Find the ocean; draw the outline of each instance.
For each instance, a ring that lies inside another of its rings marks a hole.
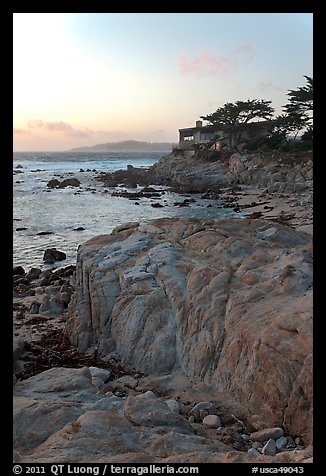
[[[110,195],[115,189],[106,188],[95,177],[104,171],[126,170],[127,165],[147,168],[164,156],[165,152],[106,152],[16,152],[13,156],[13,266],[23,266],[27,272],[32,266],[44,269],[61,267],[76,263],[77,250],[80,244],[95,236],[112,232],[113,228],[127,222],[146,222],[154,218],[183,216],[190,217],[219,219],[233,216],[240,217],[232,209],[222,208],[219,200],[204,200],[197,194],[190,196],[197,200],[188,207],[176,207],[173,203],[185,200],[185,195],[179,195],[170,191],[165,187],[152,185],[157,189],[164,191],[161,199],[153,198],[141,198],[135,202],[122,197],[114,197]],[[53,178],[60,179],[76,177],[82,182],[80,187],[68,187],[61,189],[51,189],[47,187],[47,182]],[[45,248],[55,248],[66,253],[67,259],[48,266],[42,262]],[[151,207],[153,203],[160,203],[165,206],[161,208]]]

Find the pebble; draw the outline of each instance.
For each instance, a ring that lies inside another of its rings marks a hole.
[[[265,455],[267,455],[274,456],[276,453],[276,444],[274,439],[270,438],[267,442],[262,449],[262,453]]]
[[[203,424],[209,427],[209,428],[213,428],[215,429],[221,426],[221,421],[218,415],[207,415],[203,420]]]
[[[250,448],[248,451],[248,454],[255,456],[261,456],[261,453],[254,448]]]
[[[294,446],[296,446],[294,441],[292,437],[290,436],[285,437],[287,438],[287,443],[286,447],[289,449],[292,449],[296,447]]]
[[[276,447],[279,451],[280,450],[286,447],[287,443],[287,438],[283,436],[279,438],[276,441]]]
[[[115,380],[114,382],[119,385],[125,386],[128,388],[130,388],[135,389],[138,383],[138,382],[134,377],[127,375],[125,375]]]
[[[199,413],[199,417],[200,421],[203,421],[206,416],[208,416],[209,412],[208,414],[208,411],[204,410],[200,410]]]
[[[263,444],[259,442],[255,442],[252,444],[252,448],[257,449],[262,448],[263,446]]]
[[[167,399],[169,400],[165,400],[165,402],[168,407],[172,412],[179,413],[179,404],[176,400],[172,399]]]
[[[109,370],[101,368],[91,366],[89,369],[92,376],[93,377],[100,378],[104,383],[110,379],[111,373]]]
[[[215,414],[215,409],[214,405],[210,402],[208,402],[202,401],[197,404],[190,410],[189,415],[193,415],[196,421],[200,421],[200,411],[203,410],[207,411],[209,414],[213,414],[213,411]]]
[[[40,303],[36,301],[33,301],[30,306],[29,311],[29,313],[33,314],[37,314],[39,313]]]

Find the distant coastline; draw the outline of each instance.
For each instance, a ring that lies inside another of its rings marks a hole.
[[[81,147],[70,149],[70,151],[77,152],[137,152],[169,152],[175,144],[173,143],[161,142],[163,143],[154,142],[154,143],[142,141],[130,140],[125,141],[117,142],[110,142],[101,144],[97,144],[93,146]]]

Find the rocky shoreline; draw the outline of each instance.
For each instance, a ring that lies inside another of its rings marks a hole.
[[[109,173],[103,172],[95,177],[106,187],[121,187],[134,188],[141,185],[146,188],[136,191],[133,197],[131,191],[125,195],[126,198],[135,199],[143,194],[153,194],[152,196],[158,198],[161,191],[148,187],[153,184],[166,186],[171,190],[181,194],[203,194],[201,198],[221,200],[224,207],[231,207],[236,211],[249,210],[254,214],[253,218],[265,218],[289,225],[312,234],[313,180],[313,151],[288,153],[250,154],[237,153],[225,157],[221,156],[218,160],[212,161],[206,160],[205,155],[188,158],[174,153],[166,156],[147,170],[138,169],[129,165],[128,170]],[[181,206],[187,206],[192,203],[186,200]],[[119,191],[120,197],[124,193]]]
[[[80,247],[76,266],[44,271],[33,269],[14,274],[14,462],[232,462],[312,462],[312,197],[311,156],[296,157],[295,168],[288,158],[274,158],[262,164],[263,158],[238,155],[220,163],[194,163],[167,157],[147,171],[131,168],[125,173],[100,174],[97,178],[107,186],[123,184],[148,187],[143,193],[158,193],[148,188],[158,182],[190,194],[194,191],[224,199],[240,210],[250,208],[248,218],[217,221],[189,219],[159,219],[146,224],[132,223],[116,228],[112,233],[89,240]]]

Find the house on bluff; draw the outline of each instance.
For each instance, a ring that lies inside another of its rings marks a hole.
[[[185,128],[179,129],[179,144],[178,148],[181,150],[193,150],[196,148],[209,148],[217,150],[221,150],[222,145],[219,137],[223,137],[223,131],[218,131],[215,125],[207,125],[203,126],[202,121],[198,120],[195,127]]]
[[[191,127],[179,129],[179,141],[178,148],[185,156],[190,157],[199,149],[213,150],[217,151],[224,150],[235,149],[240,146],[240,142],[251,141],[266,137],[270,129],[271,121],[258,121],[244,124],[231,134],[223,130],[221,126],[213,125],[203,125],[202,121],[198,120],[195,127]]]

